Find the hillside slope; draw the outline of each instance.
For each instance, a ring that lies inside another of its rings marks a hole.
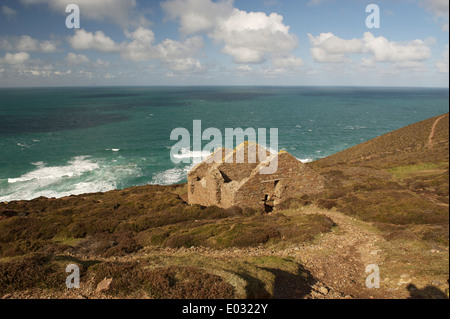
[[[449,256],[449,165],[448,160],[449,126],[446,114],[401,129],[308,165],[326,177],[325,190],[320,194],[291,199],[281,204],[279,210],[269,214],[250,209],[189,206],[183,199],[187,194],[187,185],[161,186],[146,186],[95,194],[87,194],[59,199],[40,198],[30,201],[0,203],[0,298],[164,298],[376,298],[448,298]],[[381,267],[382,285],[380,289],[369,289],[365,287],[366,267],[374,263]],[[81,290],[68,290],[65,286],[67,264],[77,264],[81,271]],[[100,293],[96,291],[97,284],[106,277],[116,279],[114,287],[108,291]]]
[[[315,162],[310,166],[315,167],[324,167],[342,164],[355,164],[375,167],[386,168],[402,165],[409,165],[421,162],[444,162],[449,160],[449,113],[445,114],[416,123],[379,137]]]

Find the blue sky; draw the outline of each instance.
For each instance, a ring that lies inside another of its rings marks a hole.
[[[443,0],[258,0],[168,0],[162,1],[122,0],[0,0],[0,87],[35,86],[52,86],[181,85],[269,85],[380,86],[448,87],[449,83],[449,0]],[[81,29],[67,29],[65,8],[69,4],[77,4],[80,9]],[[381,22],[380,29],[366,27],[366,6],[373,3],[379,6]]]

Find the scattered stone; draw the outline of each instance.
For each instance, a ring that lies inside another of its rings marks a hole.
[[[96,290],[96,292],[101,293],[103,293],[110,290],[112,288],[114,281],[114,279],[110,278],[108,279],[106,278],[98,284]]]
[[[312,291],[310,295],[313,299],[324,299],[324,295],[319,293],[315,291]]]
[[[388,288],[387,291],[389,292],[393,292],[398,291],[398,288]]]
[[[318,290],[321,294],[325,296],[327,295],[329,291],[328,289],[324,287],[320,287]]]
[[[398,285],[409,284],[412,282],[411,276],[408,274],[404,274],[400,276],[400,281],[399,279]]]

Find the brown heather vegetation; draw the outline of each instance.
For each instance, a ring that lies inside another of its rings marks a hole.
[[[327,189],[322,194],[308,199],[323,208],[329,209],[334,208],[339,211],[362,220],[375,223],[388,240],[401,237],[418,239],[448,245],[449,239],[449,122],[449,113],[401,129],[310,164],[312,168],[322,173],[327,178]],[[430,135],[434,124],[436,130]]]
[[[221,277],[209,274],[199,268],[174,266],[151,269],[146,268],[138,263],[111,263],[105,262],[92,267],[92,271],[95,277],[94,283],[97,284],[105,278],[117,278],[113,286],[115,287],[108,293],[121,297],[126,297],[134,294],[137,292],[146,293],[147,297],[155,299],[232,299],[234,296],[234,291],[232,286],[224,282]]]
[[[204,260],[195,265],[192,257],[181,265],[168,264],[161,268],[161,260],[147,262],[137,261],[130,257],[145,249],[153,249],[205,247],[212,249],[222,249],[262,247],[312,242],[318,235],[331,231],[335,223],[324,215],[289,216],[279,213],[268,215],[260,211],[235,207],[228,209],[213,207],[189,206],[181,198],[186,191],[186,184],[166,187],[156,186],[139,187],[102,194],[90,194],[59,199],[40,198],[30,201],[23,201],[0,204],[0,295],[20,291],[52,291],[60,294],[65,292],[65,268],[70,262],[81,266],[82,281],[88,282],[90,291],[94,291],[97,284],[106,277],[115,278],[114,288],[105,295],[116,298],[233,298],[239,289],[244,290],[236,297],[245,298],[254,296],[267,298],[273,296],[273,287],[270,293],[267,287],[275,279],[265,270],[252,265],[252,275],[247,274],[247,261],[238,262],[225,273],[215,274],[218,270],[228,268],[228,262],[206,268]],[[231,286],[223,280],[231,276],[233,282],[240,281]],[[110,261],[122,257],[124,262]],[[249,285],[256,285],[249,290],[244,288]],[[285,262],[281,261],[277,263],[282,266]],[[296,272],[300,265],[291,271]]]
[[[151,186],[139,187],[121,191],[115,191],[104,194],[95,194],[52,200],[41,198],[30,201],[14,202],[7,204],[0,204],[0,213],[2,217],[0,224],[0,257],[11,257],[40,252],[61,253],[68,252],[78,255],[107,258],[114,256],[122,256],[134,253],[145,247],[152,246],[176,248],[198,246],[219,249],[233,247],[253,247],[269,243],[274,244],[286,239],[298,242],[307,242],[312,240],[319,234],[330,231],[333,225],[332,221],[323,216],[308,216],[288,217],[282,214],[267,215],[260,211],[235,207],[228,209],[214,207],[188,206],[177,193],[185,191],[185,185],[167,187]]]

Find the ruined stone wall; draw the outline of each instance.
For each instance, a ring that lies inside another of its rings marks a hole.
[[[232,153],[226,150],[221,150],[211,157],[216,159],[216,163],[210,159],[195,167],[188,175],[188,199],[190,204],[199,204],[203,206],[211,206],[215,205],[224,208],[228,208],[233,206],[258,208],[270,211],[282,202],[290,198],[319,192],[324,188],[324,178],[312,170],[288,153],[281,153],[271,157],[278,156],[278,170],[273,174],[265,175],[260,173],[260,169],[268,163],[244,163],[236,164],[226,163],[227,156],[236,156],[236,150]],[[245,144],[246,152],[251,147],[255,148],[255,144]],[[218,156],[224,161],[217,161]]]

